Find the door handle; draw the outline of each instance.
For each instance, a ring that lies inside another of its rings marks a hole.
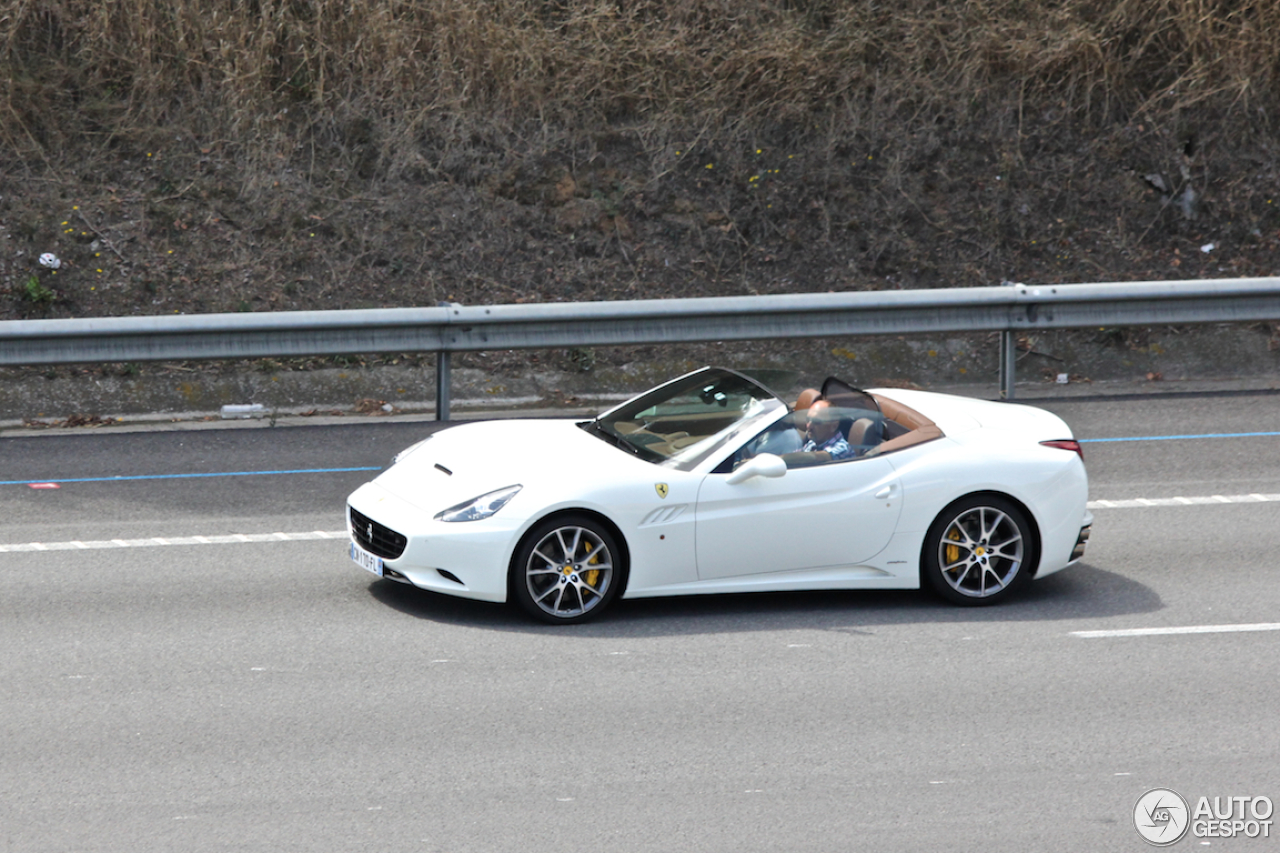
[[[874,498],[878,500],[887,498],[891,496],[896,488],[892,485],[888,485],[875,493]]]

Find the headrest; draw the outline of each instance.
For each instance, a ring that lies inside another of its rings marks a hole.
[[[821,393],[818,389],[808,388],[800,392],[798,396],[793,410],[797,412],[807,411],[817,400],[821,398]]]

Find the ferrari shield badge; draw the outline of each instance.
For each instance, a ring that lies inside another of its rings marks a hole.
[[[658,483],[654,486],[659,497],[664,499],[667,497],[669,490],[668,484],[664,483]]]

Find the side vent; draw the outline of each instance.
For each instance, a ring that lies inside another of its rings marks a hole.
[[[688,504],[675,504],[677,505],[666,506],[656,509],[650,513],[641,521],[640,526],[650,526],[663,524],[671,522],[681,515],[687,508]]]

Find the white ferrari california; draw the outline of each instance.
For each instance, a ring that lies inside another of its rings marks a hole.
[[[727,369],[705,368],[674,379],[588,420],[503,420],[453,425],[402,451],[389,468],[348,498],[351,560],[380,577],[450,595],[495,602],[514,601],[535,618],[560,625],[596,617],[618,598],[760,591],[932,588],[958,605],[997,603],[1033,577],[1044,577],[1081,559],[1090,531],[1086,474],[1079,445],[1061,418],[1037,408],[913,390],[857,390],[835,379],[801,393],[793,407],[751,377]]]

